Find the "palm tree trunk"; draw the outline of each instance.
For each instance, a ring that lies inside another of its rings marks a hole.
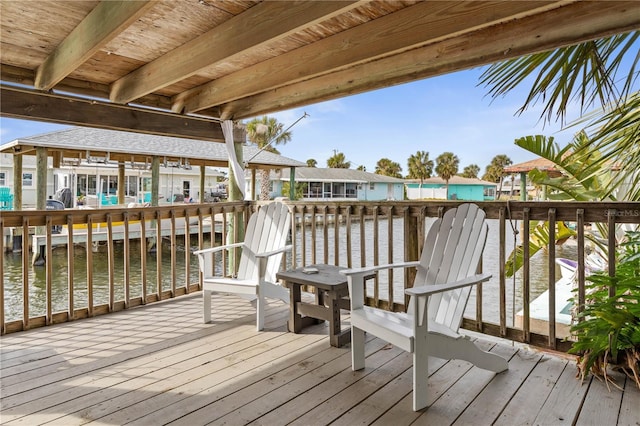
[[[270,184],[269,179],[269,171],[267,170],[260,170],[260,200],[265,201],[270,199],[269,188]]]

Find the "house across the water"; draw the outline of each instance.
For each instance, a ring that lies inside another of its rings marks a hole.
[[[365,201],[404,200],[404,180],[392,177],[351,169],[336,168],[295,167],[295,185],[301,192],[302,200],[311,201],[345,201],[352,200]],[[281,169],[280,171],[272,172],[270,176],[271,197],[288,196],[288,192],[283,190],[290,180],[290,169]]]
[[[453,176],[449,181],[448,198],[445,180],[439,177],[435,177],[424,179],[421,185],[419,180],[409,180],[405,181],[408,200],[429,199],[444,199],[474,201],[486,201],[495,200],[497,184],[479,179],[466,178],[458,176]]]
[[[94,207],[118,204],[117,191],[120,184],[124,187],[124,205],[133,202],[142,203],[151,202],[152,173],[151,168],[154,157],[159,163],[158,196],[162,203],[197,201],[203,190],[205,201],[213,201],[226,195],[225,176],[216,167],[228,169],[228,154],[224,144],[207,141],[80,127],[71,128],[44,134],[20,138],[0,146],[0,207],[10,206],[9,197],[13,200],[15,157],[20,156],[22,199],[22,208],[35,208],[38,183],[36,151],[45,149],[47,158],[45,197],[50,198],[65,188],[69,194],[70,202],[66,207],[73,207],[82,204]],[[304,163],[246,145],[242,147],[244,158],[250,159],[246,168],[274,168],[304,165]]]

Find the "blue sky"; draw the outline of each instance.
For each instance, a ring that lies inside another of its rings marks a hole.
[[[301,161],[311,158],[316,159],[319,167],[325,167],[327,159],[336,151],[344,153],[353,168],[363,164],[368,171],[374,172],[376,161],[386,157],[400,164],[406,174],[408,157],[420,150],[427,151],[432,160],[445,151],[453,152],[460,158],[460,171],[469,164],[477,164],[481,169],[480,176],[495,155],[506,154],[515,164],[533,159],[534,155],[515,146],[514,139],[524,136],[538,134],[553,136],[561,146],[569,142],[577,129],[573,128],[561,131],[559,123],[544,125],[539,119],[541,110],[537,106],[517,117],[516,113],[526,96],[526,90],[515,91],[502,98],[492,99],[487,96],[487,89],[477,86],[482,69],[478,68],[432,78],[272,114],[286,129],[306,112],[310,115],[291,128],[292,140],[287,144],[277,146],[282,155]],[[0,122],[1,142],[5,143],[20,137],[29,136],[64,128],[64,126],[46,123],[2,118]]]

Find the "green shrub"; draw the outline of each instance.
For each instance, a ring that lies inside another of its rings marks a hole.
[[[615,384],[607,372],[609,367],[623,372],[640,387],[640,232],[627,232],[627,242],[621,245],[622,250],[616,268],[615,276],[609,277],[606,271],[596,273],[586,278],[591,283],[586,286],[587,298],[584,309],[578,316],[579,321],[571,327],[571,331],[576,340],[569,352],[578,355],[578,369],[580,377],[583,381],[589,372],[604,379],[608,383]],[[615,297],[609,297],[609,286],[615,287]],[[577,305],[577,296],[573,303]]]

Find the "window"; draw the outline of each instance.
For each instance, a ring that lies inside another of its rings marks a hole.
[[[357,186],[360,186],[353,183],[347,183],[346,186],[346,197],[349,198],[357,198]]]
[[[374,183],[370,183],[369,189],[372,190],[376,189],[375,188],[375,184]]]
[[[33,174],[31,173],[23,173],[23,180],[22,184],[24,188],[25,187],[29,186],[29,187],[33,186]]]
[[[5,186],[6,184],[6,172],[0,172],[0,186]]]

